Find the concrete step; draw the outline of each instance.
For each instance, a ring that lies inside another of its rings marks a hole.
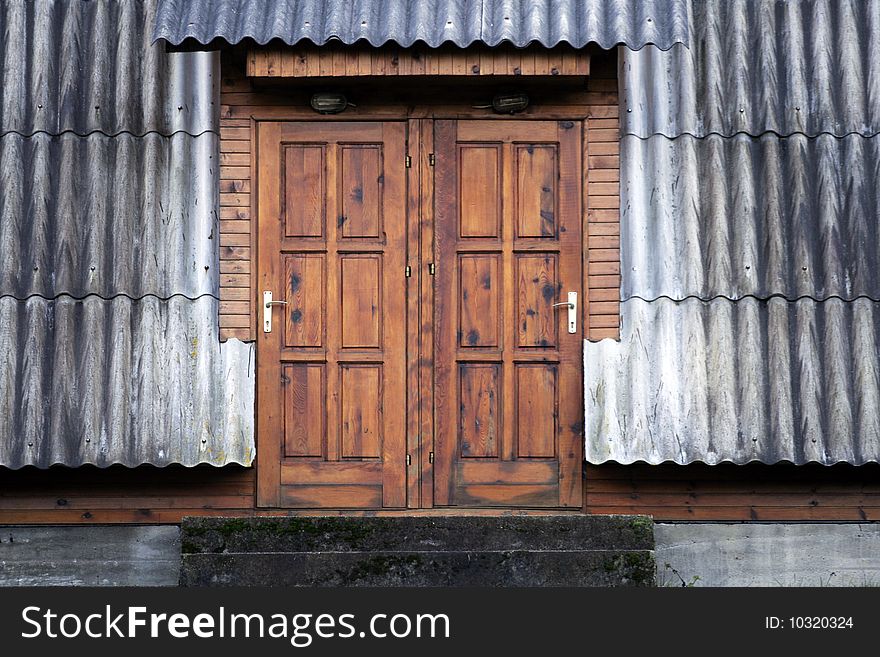
[[[649,518],[634,516],[549,515],[545,516],[306,517],[276,518],[185,518],[181,526],[181,586],[279,585],[298,586],[641,586],[655,584],[653,524]]]

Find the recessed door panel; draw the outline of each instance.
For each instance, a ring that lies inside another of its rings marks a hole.
[[[581,503],[582,405],[581,364],[582,336],[568,331],[568,292],[581,292],[580,124],[570,122],[491,120],[482,121],[435,121],[436,163],[434,178],[437,278],[434,290],[434,421],[435,425],[434,504],[440,506],[578,507]]]
[[[258,335],[258,496],[260,505],[311,508],[401,508],[406,506],[406,436],[401,411],[406,405],[406,284],[403,276],[406,254],[405,124],[384,122],[312,123],[262,123],[259,128],[258,180],[259,290],[273,293],[272,332],[266,332],[262,323]]]

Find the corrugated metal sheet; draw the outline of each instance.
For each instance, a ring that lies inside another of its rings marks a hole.
[[[166,135],[181,131],[194,135],[216,129],[219,107],[213,103],[218,60],[209,53],[166,53],[164,48],[151,47],[150,31],[155,12],[155,0],[119,0],[111,1],[41,0],[33,2],[15,0],[0,2],[0,135],[13,131],[26,135],[41,131],[57,134],[68,130],[82,135],[96,130],[112,136],[125,131],[139,136],[154,131]]]
[[[218,303],[218,56],[204,53],[167,54],[147,36],[155,15],[155,0],[50,0],[0,3],[0,203],[0,413],[0,466],[99,464],[250,464],[254,457],[252,348],[236,341],[219,344]]]
[[[0,138],[0,248],[6,256],[0,261],[0,294],[23,298],[36,294],[50,298],[60,294],[140,297],[149,294],[164,298],[179,294],[192,298],[219,294],[216,205],[217,197],[217,135],[206,132],[196,138],[181,132],[169,137],[154,133],[139,138],[124,132],[111,138],[97,131],[86,136],[67,133],[57,136],[40,133],[26,138],[12,132]]]
[[[665,299],[648,302],[636,299],[624,302],[624,328],[621,342],[588,343],[585,357],[587,440],[590,461],[649,462],[705,463],[762,461],[769,464],[777,461],[863,464],[880,458],[880,303],[868,300],[788,301],[776,298],[765,301],[751,299],[677,302]]]
[[[218,300],[208,297],[193,301],[179,297],[166,301],[150,297],[134,301],[122,296],[108,301],[94,296],[79,301],[64,296],[54,301],[35,296],[25,301],[0,298],[0,426],[0,464],[11,466],[92,463],[98,465],[156,463],[208,464],[252,463],[254,442],[252,420],[254,379],[252,346],[234,340],[220,345],[214,323],[218,310]]]
[[[652,47],[621,54],[622,128],[621,178],[622,340],[585,344],[587,452],[589,462],[778,462],[862,463],[880,460],[880,274],[880,58],[880,0],[709,0],[693,3],[690,51],[677,46],[665,54]]]
[[[622,298],[729,298],[782,296],[791,299],[803,297],[851,299],[862,296],[880,301],[880,138],[793,135],[785,139],[768,132],[760,137],[741,135],[727,138],[714,135],[700,139],[686,135],[673,139],[658,135],[645,139],[629,136],[622,138],[621,184],[624,200],[621,220]]]
[[[659,133],[667,136],[747,133],[756,136],[768,131],[783,135],[801,133],[814,136],[822,133],[876,135],[880,130],[880,6],[876,0],[700,0],[693,3],[693,23],[689,48],[675,46],[666,53],[653,48],[621,53],[622,133],[645,137]]]
[[[153,37],[177,45],[191,39],[206,46],[217,39],[233,45],[249,38],[263,45],[276,38],[290,45],[306,39],[320,45],[334,39],[349,45],[363,39],[376,46],[390,41],[406,47],[421,41],[433,47],[449,42],[462,48],[479,41],[494,46],[504,41],[521,47],[536,42],[549,47],[565,42],[579,48],[594,42],[607,49],[621,43],[637,49],[649,43],[667,50],[673,43],[688,43],[688,0],[332,0],[267,0],[263,3],[244,0],[161,0]]]

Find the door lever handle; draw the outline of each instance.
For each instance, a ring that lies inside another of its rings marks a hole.
[[[271,333],[272,329],[272,307],[275,305],[286,305],[289,303],[285,300],[273,300],[271,291],[267,290],[263,292],[263,301],[264,305],[263,312],[263,327],[264,333]]]
[[[567,301],[552,304],[552,308],[564,306],[568,307],[568,333],[573,334],[577,332],[577,292],[569,292]]]

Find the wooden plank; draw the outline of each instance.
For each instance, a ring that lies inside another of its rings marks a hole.
[[[588,226],[590,236],[601,237],[619,237],[619,223],[590,223]]]
[[[220,157],[220,162],[221,166],[250,166],[250,152],[221,152]]]
[[[620,177],[619,169],[593,169],[588,172],[588,179],[590,183],[601,182],[612,182],[619,183]]]
[[[221,246],[219,250],[221,260],[239,260],[250,261],[251,252],[249,246],[232,245],[228,242],[240,240],[243,236],[238,234],[234,234],[229,236],[233,240],[228,240],[224,239],[224,235],[221,234]]]
[[[250,260],[220,260],[220,270],[221,274],[249,274],[251,270]]]
[[[225,274],[220,276],[220,283],[221,287],[233,287],[250,288],[250,274]]]
[[[607,275],[620,275],[620,265],[619,261],[591,261],[589,269],[590,276]]]
[[[589,341],[597,341],[608,338],[609,339],[619,339],[619,330],[616,328],[612,329],[590,329],[589,334]]]
[[[248,301],[241,301],[221,300],[220,305],[220,313],[234,315],[248,315],[250,311],[250,305]]]
[[[620,319],[619,315],[601,315],[590,313],[590,324],[591,328],[619,328]]]
[[[618,144],[620,139],[620,134],[619,129],[611,128],[590,128],[587,133],[588,139],[591,145],[603,142]]]
[[[246,315],[234,315],[224,314],[219,316],[219,325],[223,328],[250,328],[250,317]]]
[[[601,155],[596,153],[593,149],[590,149],[590,154],[588,160],[588,165],[590,170],[599,169],[612,169],[619,170],[619,153],[616,151],[610,154],[605,154]]]
[[[222,301],[247,301],[249,305],[247,313],[251,313],[250,305],[251,301],[250,288],[232,287],[220,287],[220,296]]]
[[[220,192],[220,205],[227,207],[249,207],[251,202],[250,198],[250,194],[242,193],[226,193]]]
[[[227,126],[221,123],[220,132],[220,136],[222,140],[233,140],[250,141],[251,136],[249,127]]]
[[[589,251],[589,259],[591,263],[606,262],[619,262],[620,258],[620,253],[619,249],[593,249]]]
[[[514,484],[473,485],[461,486],[455,490],[454,503],[461,506],[519,507],[559,506],[559,494],[558,483],[546,485]]]
[[[620,292],[619,288],[594,288],[589,290],[590,300],[599,302],[608,301],[620,301]]]
[[[220,176],[221,180],[248,180],[250,177],[250,168],[243,166],[221,166],[220,171]]]
[[[619,195],[619,182],[603,182],[593,181],[589,187],[589,194],[592,196],[605,196],[612,195],[616,196]]]
[[[382,504],[382,486],[354,485],[312,485],[282,486],[281,491],[281,505],[297,508],[331,508],[335,509],[356,508],[380,508]]]
[[[619,235],[593,235],[591,234],[588,239],[588,247],[590,250],[595,249],[619,249],[620,243]],[[591,233],[592,231],[592,225],[591,226]]]
[[[220,221],[220,242],[221,246],[250,246],[250,222],[239,220]]]
[[[378,462],[339,462],[303,461],[297,462],[285,461],[281,467],[281,481],[283,485],[334,484],[349,484],[381,486],[382,480],[382,464]]]
[[[600,196],[591,194],[588,198],[588,207],[591,209],[615,209],[620,207],[620,196]],[[221,200],[223,195],[221,193]]]
[[[589,142],[589,153],[591,158],[597,156],[618,156],[619,158],[620,147],[618,142],[600,143]],[[595,167],[598,168],[615,168],[608,165],[601,167]],[[619,162],[617,167],[619,169]],[[593,166],[591,162],[591,167]]]
[[[225,341],[231,339],[238,339],[244,341],[252,340],[251,328],[220,328],[220,340]]]
[[[615,315],[619,314],[619,307],[620,305],[618,301],[591,301],[590,306],[590,312],[591,316],[610,315]],[[591,323],[591,327],[595,325]],[[617,324],[614,325],[616,328]]]
[[[558,476],[558,470],[556,464],[550,461],[527,461],[520,463],[493,461],[464,460],[456,463],[457,475],[461,480],[469,482],[475,485],[502,484],[538,484],[549,485],[555,483]]]
[[[250,142],[245,140],[239,140],[221,139],[220,146],[220,153],[250,153]]]

